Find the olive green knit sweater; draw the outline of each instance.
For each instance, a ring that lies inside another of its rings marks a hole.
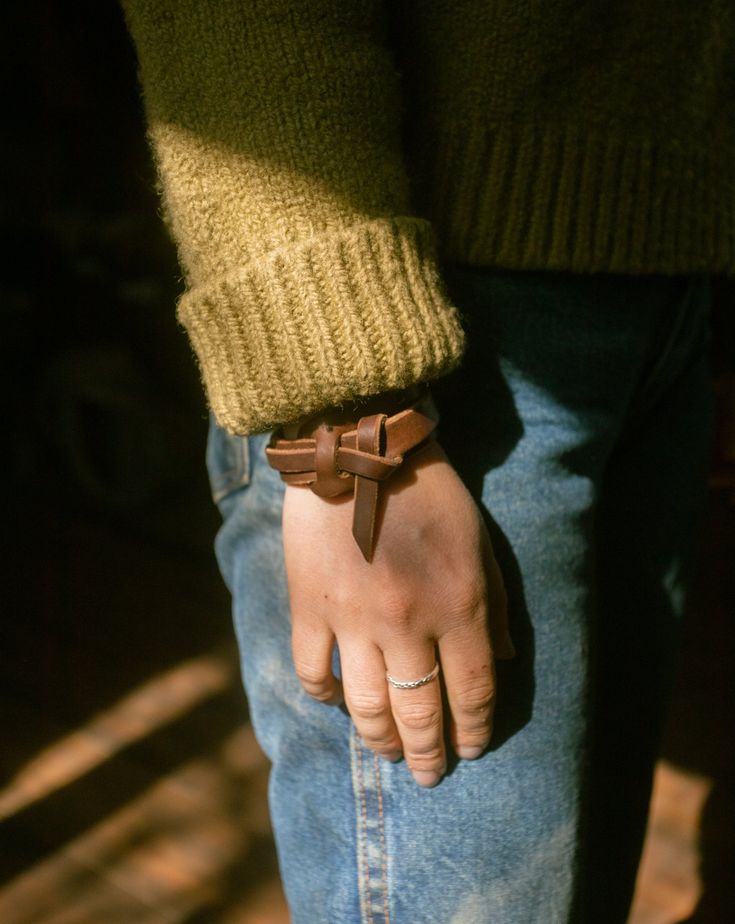
[[[198,357],[211,406],[221,424],[233,432],[252,433],[339,402],[440,376],[461,361],[464,333],[440,279],[442,262],[460,261],[493,267],[636,273],[735,272],[735,5],[723,0],[383,0],[122,0],[138,53],[150,138],[160,178],[165,217],[178,246],[187,287],[178,309]]]

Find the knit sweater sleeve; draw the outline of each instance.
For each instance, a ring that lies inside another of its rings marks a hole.
[[[177,310],[196,351],[210,405],[220,423],[234,433],[256,432],[359,396],[408,386],[444,374],[460,362],[464,338],[457,314],[441,283],[432,224],[412,214],[400,140],[401,98],[400,75],[386,41],[383,3],[372,0],[122,0],[137,51],[150,140],[158,172],[165,219],[176,242],[186,285]]]

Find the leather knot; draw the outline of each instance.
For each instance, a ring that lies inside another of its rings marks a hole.
[[[336,496],[352,489],[354,480],[352,475],[338,466],[338,453],[342,433],[354,429],[354,425],[336,425],[323,423],[314,432],[315,449],[314,454],[314,463],[316,479],[311,485],[312,491],[320,496],[327,497]]]
[[[301,430],[288,439],[282,431],[275,431],[265,451],[269,464],[280,472],[282,479],[288,484],[309,486],[313,492],[323,497],[333,497],[354,489],[353,535],[365,559],[369,562],[372,557],[379,485],[393,474],[408,454],[414,454],[434,436],[438,415],[427,389],[408,406],[389,416],[384,413],[367,414],[354,423],[335,423],[325,420],[302,436]]]

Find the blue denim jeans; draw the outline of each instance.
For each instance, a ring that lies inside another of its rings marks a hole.
[[[509,272],[454,265],[444,275],[451,295],[462,314],[470,343],[463,367],[434,384],[442,444],[485,515],[508,590],[510,628],[519,655],[499,665],[496,726],[491,749],[477,762],[453,761],[440,785],[429,790],[417,787],[404,763],[390,764],[364,748],[345,710],[320,704],[301,691],[291,661],[289,611],[281,543],[282,483],[263,456],[268,433],[238,439],[212,425],[207,455],[212,488],[225,521],[215,543],[220,567],[232,594],[244,679],[256,735],[271,761],[270,805],[283,880],[294,924],[623,924],[630,899],[645,823],[651,774],[691,566],[692,541],[702,505],[710,439],[711,398],[707,356],[709,281],[707,275],[634,277],[540,272]]]

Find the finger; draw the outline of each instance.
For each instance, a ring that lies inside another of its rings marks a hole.
[[[442,707],[440,681],[437,677],[428,683],[412,689],[397,689],[389,683],[388,688],[393,716],[403,745],[403,753],[416,781],[421,785],[430,787],[436,785],[446,771],[446,758],[443,737]],[[431,672],[436,663],[434,645],[428,641],[420,649],[409,656],[404,653],[385,652],[385,660],[388,672],[396,681],[410,681],[424,677]]]
[[[326,704],[335,705],[343,701],[342,683],[332,673],[332,659],[335,641],[335,637],[324,621],[318,618],[310,619],[302,615],[293,614],[292,623],[292,651],[295,670],[301,685],[308,694],[317,700]]]
[[[493,552],[489,537],[484,548],[483,556],[487,585],[488,611],[490,630],[495,658],[502,660],[512,659],[516,653],[512,639],[509,632],[507,596],[501,571]]]
[[[454,748],[460,758],[473,759],[479,757],[489,744],[492,733],[496,683],[493,654],[484,618],[476,620],[474,629],[465,626],[451,631],[442,637],[439,642],[444,680],[452,720],[450,736]]]
[[[385,667],[382,653],[378,647],[363,640],[352,642],[348,639],[340,639],[340,649],[345,701],[351,717],[366,746],[380,755],[390,760],[397,760],[402,754],[401,741],[392,716],[385,677]]]

